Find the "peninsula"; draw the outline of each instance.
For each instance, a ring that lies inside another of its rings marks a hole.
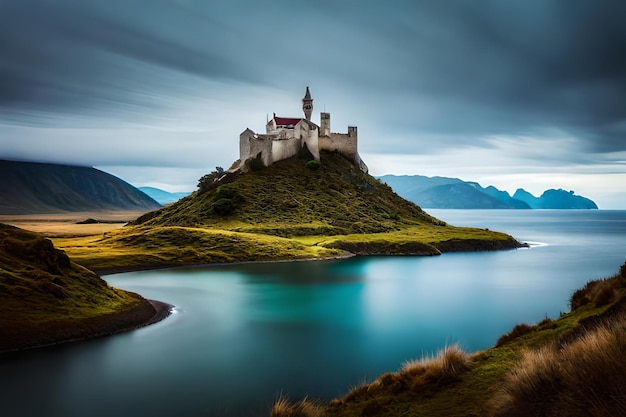
[[[511,249],[522,245],[511,236],[483,229],[454,227],[427,214],[419,206],[400,197],[389,187],[368,174],[368,170],[358,151],[357,126],[348,127],[347,133],[333,133],[330,126],[330,113],[321,112],[319,125],[311,121],[313,101],[308,86],[302,102],[303,117],[274,117],[267,122],[264,135],[246,128],[239,136],[240,156],[227,171],[219,167],[199,180],[198,190],[174,203],[143,215],[127,226],[102,235],[77,238],[57,238],[54,242],[79,263],[99,272],[113,272],[136,269],[220,263],[326,258],[359,255],[438,255],[444,252]]]

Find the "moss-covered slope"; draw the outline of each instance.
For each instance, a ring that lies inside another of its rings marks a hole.
[[[155,310],[148,302],[136,294],[113,288],[91,271],[75,263],[62,251],[55,248],[51,241],[33,233],[0,223],[0,303],[2,310],[0,317],[0,351],[53,343],[111,333],[127,327],[135,326],[148,320],[155,315]]]
[[[361,171],[339,154],[322,152],[322,166],[310,166],[305,159],[293,158],[243,174],[228,174],[208,187],[161,209],[146,214],[125,228],[105,235],[81,239],[55,239],[56,243],[83,265],[98,271],[117,271],[129,269],[224,262],[278,260],[331,257],[348,254],[369,255],[437,255],[442,252],[486,250],[513,248],[519,245],[511,236],[486,230],[453,227],[427,214],[418,206],[399,197],[389,187]]]
[[[306,168],[306,160],[293,158],[238,176],[227,177],[213,189],[201,194],[197,192],[177,203],[143,216],[136,221],[135,225],[168,226],[215,227],[283,236],[295,236],[316,234],[333,235],[360,233],[376,233],[396,230],[404,225],[443,225],[444,223],[428,215],[418,206],[398,196],[386,185],[361,171],[338,153],[322,152],[322,165],[316,169]]]

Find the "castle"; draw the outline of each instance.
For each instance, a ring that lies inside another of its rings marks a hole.
[[[320,162],[320,150],[337,151],[349,160],[362,171],[367,173],[368,169],[358,154],[357,143],[357,127],[349,126],[347,133],[332,133],[330,129],[330,113],[320,112],[320,126],[310,121],[313,108],[313,102],[308,86],[302,102],[302,107],[305,118],[278,117],[274,112],[273,118],[266,123],[266,134],[258,134],[248,128],[240,134],[240,154],[239,163],[236,169],[244,171],[248,169],[249,162],[256,158],[260,158],[266,167],[276,162],[298,155],[305,147],[316,161]]]

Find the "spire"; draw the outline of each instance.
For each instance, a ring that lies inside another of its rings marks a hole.
[[[309,92],[309,88],[307,85],[305,97],[302,100],[303,105],[302,106],[305,116],[306,120],[310,120],[313,108],[313,100],[311,97],[310,90]]]

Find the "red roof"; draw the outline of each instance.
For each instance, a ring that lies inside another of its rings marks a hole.
[[[295,126],[296,124],[302,120],[302,118],[289,118],[274,116],[274,120],[275,120],[277,126]]]

